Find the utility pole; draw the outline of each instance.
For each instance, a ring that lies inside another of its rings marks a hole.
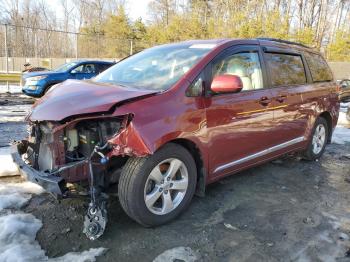
[[[35,58],[38,58],[38,43],[37,34],[37,30],[35,30],[34,35],[34,48]],[[37,60],[36,64],[38,62]]]
[[[6,68],[6,72],[7,74],[9,70],[7,69],[9,69],[8,66],[8,55],[9,57],[8,50],[8,45],[7,40],[8,34],[7,36],[8,32],[8,26],[9,25],[5,24],[5,32],[4,37],[5,35],[4,39],[5,43],[5,54],[6,62],[5,60]]]
[[[133,53],[133,39],[130,39],[130,55],[134,54]]]
[[[100,51],[99,53],[100,45],[100,29],[97,34],[97,57],[100,58]]]
[[[76,45],[75,56],[77,60],[78,58],[78,41],[79,35],[77,32],[75,36],[76,36],[76,42],[75,40]]]

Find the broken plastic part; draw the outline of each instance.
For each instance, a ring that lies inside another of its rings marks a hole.
[[[128,120],[124,120],[122,129],[119,133],[108,141],[113,147],[111,151],[108,154],[109,157],[113,156],[122,155],[135,156],[140,157],[145,156],[151,154],[151,152],[135,127],[133,123],[130,119],[126,119]]]

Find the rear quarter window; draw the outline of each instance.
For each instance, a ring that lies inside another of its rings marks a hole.
[[[311,53],[305,53],[305,57],[313,80],[313,82],[319,82],[332,81],[333,77],[331,72],[325,60],[320,55]]]
[[[302,61],[301,56],[297,55],[286,54],[274,53],[265,53],[265,59],[270,73],[271,85],[274,87],[278,86],[295,85],[301,85],[306,83],[306,76],[304,66]]]

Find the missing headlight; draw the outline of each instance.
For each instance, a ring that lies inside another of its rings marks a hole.
[[[96,145],[104,145],[107,141],[110,138],[118,132],[120,128],[121,124],[121,119],[98,119],[96,120],[87,120],[79,122],[73,129],[66,130],[65,136],[66,146],[67,155],[70,160],[85,157],[85,158],[89,157],[93,150]]]

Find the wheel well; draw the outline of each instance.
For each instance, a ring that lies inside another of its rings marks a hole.
[[[330,143],[331,142],[332,130],[333,130],[332,127],[332,118],[330,113],[326,111],[322,113],[318,116],[324,118],[327,122],[328,128],[328,132],[329,136],[328,137],[328,141],[326,142]]]
[[[174,143],[180,145],[188,150],[193,157],[196,164],[197,170],[197,182],[196,195],[200,196],[204,196],[205,195],[206,175],[207,174],[203,161],[200,150],[199,149],[194,142],[191,141],[186,139],[176,139],[169,142]]]
[[[50,83],[45,86],[43,94],[44,94],[54,85],[58,83]]]

